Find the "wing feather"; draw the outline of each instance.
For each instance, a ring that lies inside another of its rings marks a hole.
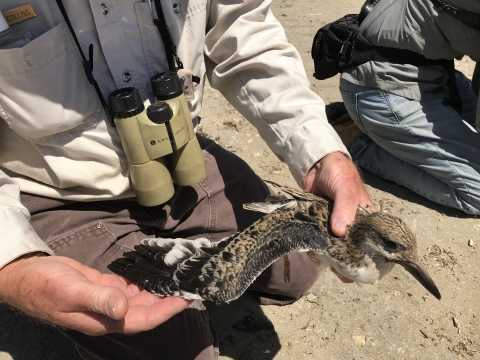
[[[173,274],[176,269],[177,265],[182,263],[186,259],[201,254],[207,254],[203,249],[207,249],[212,245],[208,239],[200,238],[195,240],[177,239],[145,239],[138,245],[133,246],[135,251],[125,252],[122,258],[117,259],[108,266],[111,271],[122,276],[141,287],[143,289],[162,296],[181,296],[188,299],[200,299],[200,296],[186,292],[181,290],[173,279]]]
[[[323,252],[326,246],[324,235],[318,229],[314,224],[293,220],[269,230],[269,232],[258,237],[251,237],[256,233],[255,229],[248,229],[231,239],[228,245],[220,253],[209,256],[196,256],[183,262],[175,273],[174,278],[180,288],[189,293],[199,294],[202,298],[219,304],[232,301],[240,297],[262,272],[278,259],[293,251],[310,251]]]
[[[313,194],[305,193],[300,190],[285,187],[269,182],[279,188],[279,194],[268,197],[265,203],[244,204],[245,209],[267,213],[263,217],[248,228],[216,243],[211,243],[208,239],[202,238],[194,240],[176,239],[144,239],[140,245],[135,246],[135,251],[125,253],[123,258],[115,260],[109,267],[111,271],[123,276],[144,289],[160,295],[181,296],[190,299],[202,298],[219,304],[232,301],[242,295],[261,273],[276,260],[293,251],[314,251],[321,254],[326,246],[324,228],[320,229],[313,212],[310,215],[311,201],[322,205],[317,206],[328,206],[327,202]]]
[[[271,213],[277,210],[287,210],[293,208],[297,206],[297,201],[292,199],[288,200],[283,200],[278,202],[266,203],[247,203],[243,204],[243,208],[247,210],[255,211],[267,214]]]
[[[285,194],[289,195],[295,199],[298,200],[308,200],[312,201],[317,200],[320,198],[318,196],[311,193],[305,192],[299,189],[294,188],[280,185],[272,181],[267,180],[263,180],[267,183],[273,185],[276,191],[277,191],[277,195],[281,195]]]

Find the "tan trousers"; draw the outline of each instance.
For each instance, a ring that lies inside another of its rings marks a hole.
[[[270,192],[265,183],[258,178],[245,162],[208,139],[199,137],[207,166],[207,178],[194,186],[177,188],[174,197],[166,204],[151,208],[142,207],[133,199],[93,202],[70,202],[22,194],[22,202],[32,214],[31,224],[39,235],[57,255],[66,256],[105,273],[109,272],[107,265],[147,237],[166,237],[191,238],[205,237],[213,241],[217,241],[247,227],[259,218],[262,214],[244,210],[242,204],[248,202],[263,201]],[[83,359],[136,359],[209,360],[218,358],[218,341],[209,321],[208,314],[201,301],[196,301],[185,310],[153,330],[133,335],[110,334],[105,336],[93,337],[71,330],[64,332],[76,345]],[[289,283],[284,282],[283,273],[284,265],[283,260],[277,261],[260,276],[250,288],[261,303],[283,305],[291,303],[301,297],[313,284],[319,276],[318,268],[303,253],[289,254],[291,279]]]

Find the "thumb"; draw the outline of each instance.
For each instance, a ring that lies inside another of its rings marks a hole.
[[[115,320],[121,320],[126,316],[129,304],[126,295],[119,289],[113,287],[91,284],[85,293],[85,298],[83,302],[85,307],[84,311],[89,311],[105,315]]]
[[[349,225],[353,223],[356,214],[358,203],[356,195],[348,192],[339,192],[334,200],[334,204],[331,221],[331,227],[333,234],[340,237],[345,234],[347,225]]]

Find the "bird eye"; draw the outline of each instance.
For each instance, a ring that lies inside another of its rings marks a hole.
[[[390,251],[395,252],[399,250],[399,246],[396,242],[385,239],[384,238],[384,243],[386,248]]]

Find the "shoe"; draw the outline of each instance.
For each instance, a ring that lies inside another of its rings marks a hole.
[[[338,101],[340,102],[332,102],[328,104],[325,105],[325,111],[329,122],[333,121],[348,113],[348,112],[344,104],[345,103]]]
[[[336,119],[329,122],[335,130],[339,136],[343,143],[347,148],[347,149],[351,146],[355,139],[364,134],[356,125],[351,118],[348,113]]]

